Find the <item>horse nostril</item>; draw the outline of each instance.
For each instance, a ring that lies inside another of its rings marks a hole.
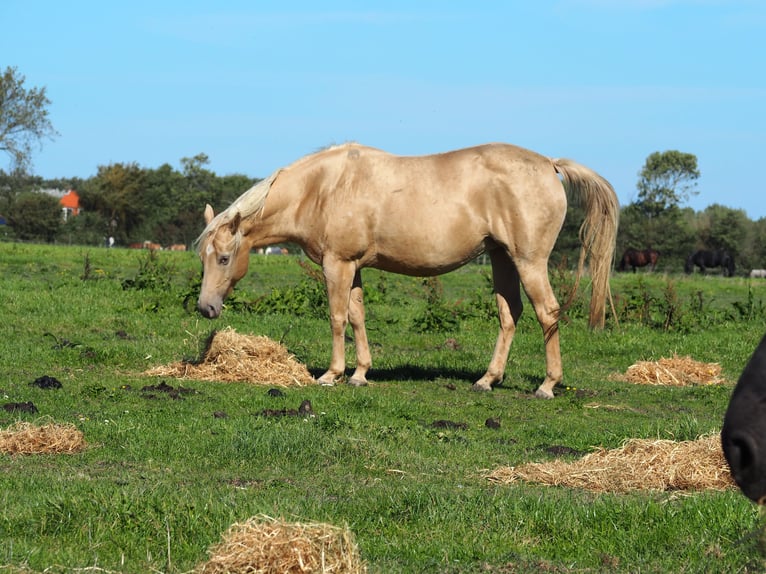
[[[755,466],[756,462],[757,454],[751,439],[745,435],[736,434],[730,438],[728,448],[728,461],[732,470],[734,475],[741,476],[746,473]]]
[[[743,468],[747,468],[753,465],[754,459],[754,455],[746,441],[739,440],[735,440],[733,446],[735,450],[739,466]]]
[[[209,319],[214,318],[218,316],[218,311],[215,305],[211,304],[205,304],[201,302],[198,302],[198,309],[201,314],[205,317]]]

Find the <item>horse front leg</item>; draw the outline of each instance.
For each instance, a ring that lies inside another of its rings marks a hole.
[[[325,258],[323,265],[323,271],[325,279],[329,305],[331,333],[332,337],[332,353],[329,368],[318,380],[320,384],[329,386],[334,385],[338,378],[342,377],[345,371],[345,343],[344,338],[349,316],[349,299],[356,270],[354,264]]]
[[[368,384],[366,374],[371,366],[371,358],[365,325],[365,312],[363,300],[363,290],[360,270],[357,270],[354,277],[349,300],[349,321],[353,329],[356,353],[356,369],[347,383],[354,386],[364,386]]]
[[[472,390],[479,391],[491,391],[493,386],[502,381],[504,374],[509,352],[515,332],[517,322],[522,312],[522,302],[521,298],[518,272],[513,262],[506,252],[499,249],[489,251],[492,266],[493,280],[500,326],[493,355],[486,373],[472,386]]]

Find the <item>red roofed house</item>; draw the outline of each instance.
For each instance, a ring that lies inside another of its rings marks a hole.
[[[66,191],[59,201],[62,207],[64,220],[66,221],[69,216],[78,216],[80,209],[79,200],[79,196],[76,191],[71,189]]]

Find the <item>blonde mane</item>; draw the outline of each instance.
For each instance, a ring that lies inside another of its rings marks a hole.
[[[329,151],[352,146],[360,146],[355,142],[347,142],[340,144],[332,144],[300,158],[288,166],[277,170],[268,177],[260,181],[239,196],[228,208],[216,215],[204,229],[194,243],[197,247],[201,246],[204,240],[218,229],[232,220],[238,214],[244,219],[258,214],[263,208],[273,183],[280,172],[291,168],[310,160],[323,153]],[[237,249],[241,238],[238,234],[235,238]]]
[[[228,208],[216,215],[204,229],[195,242],[195,245],[199,246],[203,244],[204,239],[229,222],[239,213],[242,218],[246,218],[257,214],[262,210],[271,187],[278,174],[282,170],[277,170],[268,177],[260,181],[239,196]]]

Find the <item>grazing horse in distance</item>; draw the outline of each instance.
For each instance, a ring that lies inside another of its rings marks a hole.
[[[585,258],[589,255],[591,281],[590,326],[603,328],[620,206],[611,184],[595,172],[571,160],[551,158],[508,144],[491,144],[420,157],[396,156],[377,149],[352,143],[335,146],[300,159],[259,182],[216,216],[209,204],[204,211],[207,225],[196,242],[204,271],[197,309],[206,317],[215,318],[221,314],[224,298],[247,272],[250,249],[281,243],[298,243],[311,260],[322,267],[329,301],[332,350],[329,368],[317,381],[330,386],[345,375],[345,326],[352,324],[356,350],[356,368],[347,383],[365,386],[371,359],[364,320],[361,268],[369,267],[412,276],[435,276],[457,269],[485,252],[490,257],[500,326],[493,356],[485,374],[473,386],[473,390],[488,391],[503,379],[508,354],[521,312],[523,287],[542,327],[546,359],[546,376],[535,395],[552,399],[554,386],[563,379],[558,323],[560,308],[548,279],[548,260],[566,216],[568,194],[580,200],[586,213],[580,236],[583,243],[575,287],[584,273]]]
[[[749,273],[750,278],[766,278],[766,269],[754,269]]]
[[[691,274],[694,270],[695,266],[699,267],[700,273],[704,274],[707,268],[721,267],[724,276],[733,277],[735,270],[734,258],[725,250],[698,250],[688,256],[684,269],[687,274]]]
[[[659,252],[653,249],[649,248],[643,250],[639,250],[632,248],[627,248],[620,261],[618,268],[619,271],[626,271],[629,265],[631,267],[633,272],[636,272],[637,267],[644,267],[649,265],[651,271],[654,271],[660,254]]]
[[[766,335],[761,341],[743,371],[731,396],[725,416],[721,434],[722,447],[734,480],[746,496],[760,504],[766,503]]]

